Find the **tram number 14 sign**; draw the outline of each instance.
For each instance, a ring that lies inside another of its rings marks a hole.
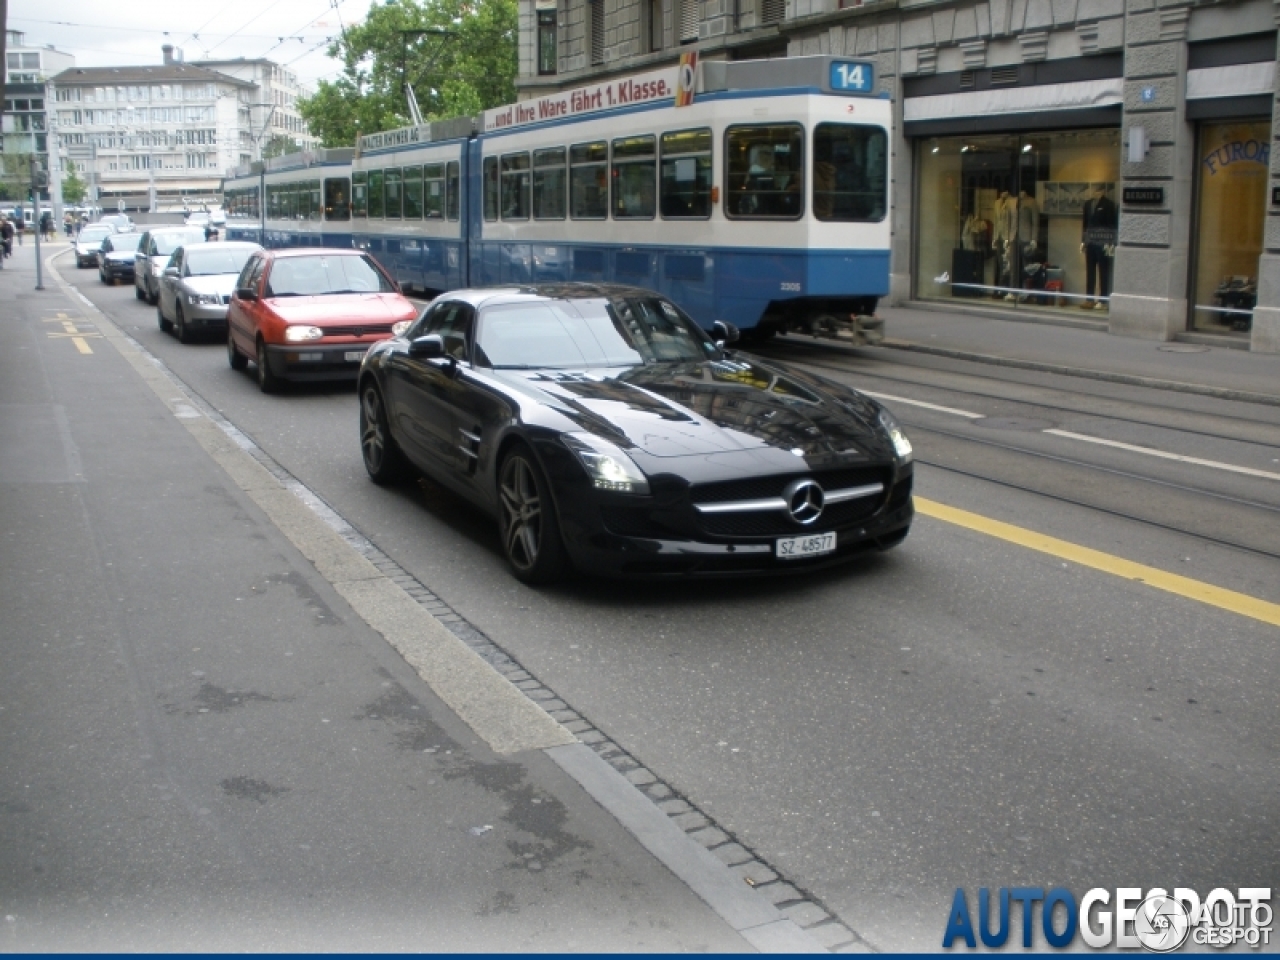
[[[871,93],[874,86],[874,72],[872,63],[863,62],[835,61],[830,64],[829,84],[834,92]]]

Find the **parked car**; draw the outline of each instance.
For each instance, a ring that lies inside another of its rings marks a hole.
[[[199,332],[215,330],[221,333],[225,331],[228,306],[237,278],[251,255],[262,249],[258,244],[244,242],[211,244],[203,243],[180,247],[173,252],[162,274],[157,305],[157,318],[161,331],[174,331],[180,343],[188,343]]]
[[[106,224],[112,226],[117,232],[126,233],[130,233],[135,232],[135,226],[131,218],[124,214],[109,214],[101,217],[98,221],[99,224]]]
[[[107,236],[102,241],[98,256],[100,280],[104,283],[110,285],[133,277],[136,254],[143,235],[136,233],[117,233]]]
[[[157,304],[160,285],[160,276],[174,250],[181,246],[207,242],[203,230],[184,227],[160,227],[145,231],[135,262],[135,296],[152,304]]]
[[[78,268],[96,266],[98,262],[98,253],[103,240],[116,232],[111,225],[94,224],[82,228],[74,243],[76,262]]]
[[[368,346],[407,326],[417,316],[417,308],[400,293],[397,284],[373,258],[360,250],[302,248],[256,252],[249,260],[236,283],[228,311],[228,358],[232,369],[244,369],[251,358],[255,361],[259,386],[266,393],[277,391],[285,380],[355,379]]]
[[[572,566],[583,572],[623,576],[768,574],[809,570],[848,559],[860,550],[892,548],[906,538],[912,518],[912,446],[888,411],[871,398],[844,385],[729,349],[738,331],[718,322],[716,341],[667,298],[649,291],[614,285],[552,284],[516,288],[454,291],[441,296],[404,333],[371,347],[362,365],[358,385],[361,449],[367,472],[376,483],[390,483],[412,465],[495,516],[505,556],[516,578],[532,583],[552,582]]]

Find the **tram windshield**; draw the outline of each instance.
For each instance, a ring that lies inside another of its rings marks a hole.
[[[820,221],[882,221],[887,213],[887,136],[882,128],[874,126],[824,123],[817,126],[814,133],[813,168],[813,214]]]

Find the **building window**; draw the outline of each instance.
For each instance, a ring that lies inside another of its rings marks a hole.
[[[683,44],[697,41],[700,17],[700,0],[677,0],[679,7],[679,42]]]
[[[588,11],[590,42],[590,64],[599,65],[604,63],[605,41],[605,25],[604,0],[588,0]]]
[[[647,19],[646,32],[648,39],[648,48],[651,53],[662,50],[664,46],[664,0],[645,0],[645,6]]]
[[[557,32],[556,13],[555,9],[542,9],[537,11],[538,74],[543,75],[550,75],[557,73]]]
[[[779,23],[785,18],[786,0],[760,0],[760,24],[774,24]]]

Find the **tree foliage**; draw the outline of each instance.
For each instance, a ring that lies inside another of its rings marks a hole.
[[[301,151],[301,147],[295,139],[283,134],[273,134],[263,146],[262,151],[263,158],[267,159]]]
[[[78,175],[77,168],[73,162],[68,161],[65,175],[62,180],[61,188],[63,201],[68,204],[77,205],[83,201],[87,193],[87,185]]]
[[[346,30],[343,37],[329,48],[329,55],[342,61],[343,73],[335,82],[321,81],[314,96],[299,102],[299,111],[324,146],[352,146],[358,135],[404,126],[411,122],[402,84],[411,84],[424,119],[445,119],[472,114],[515,100],[515,80],[517,72],[517,8],[515,0],[390,0],[384,5],[374,5],[365,21]]]

